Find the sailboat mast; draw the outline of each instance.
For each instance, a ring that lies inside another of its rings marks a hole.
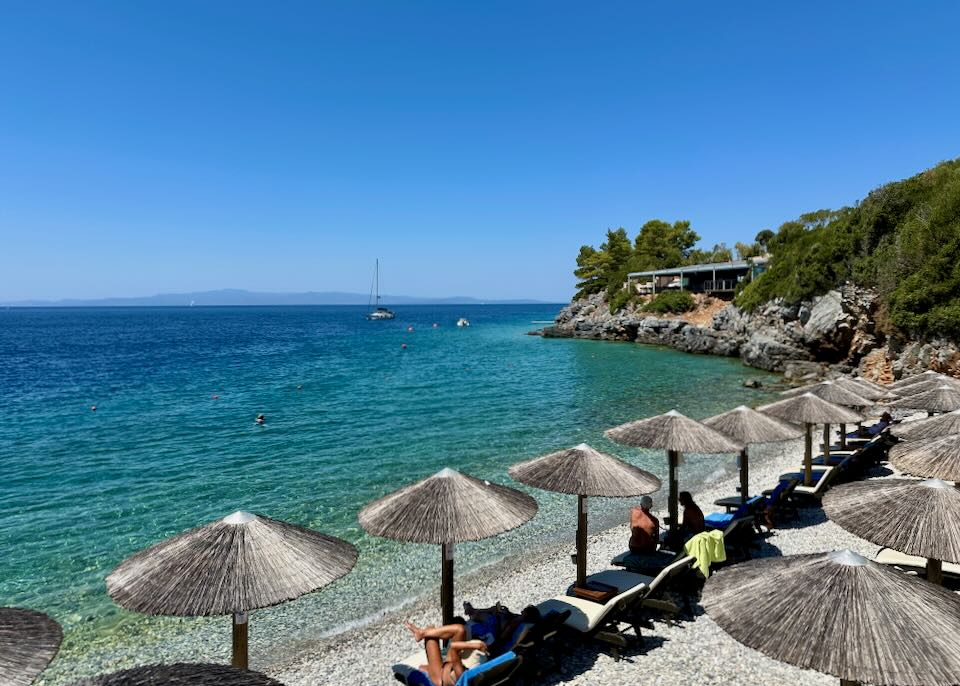
[[[378,257],[375,261],[375,289],[376,306],[380,307],[379,306],[380,299],[379,288],[379,262]]]

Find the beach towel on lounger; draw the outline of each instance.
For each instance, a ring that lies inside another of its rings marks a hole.
[[[726,561],[723,531],[714,530],[700,533],[694,536],[684,545],[684,553],[695,558],[694,568],[699,570],[705,578],[709,577],[709,568],[712,563]]]

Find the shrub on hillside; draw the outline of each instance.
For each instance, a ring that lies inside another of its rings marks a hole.
[[[635,294],[629,289],[623,288],[609,295],[609,310],[611,314],[626,308],[630,304],[635,301]]]
[[[664,291],[657,295],[643,306],[642,310],[660,314],[673,313],[677,314],[690,311],[696,308],[695,302],[693,297],[689,292],[683,291]]]

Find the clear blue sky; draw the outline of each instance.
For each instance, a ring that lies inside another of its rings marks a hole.
[[[747,239],[804,211],[853,203],[872,188],[960,154],[960,52],[957,48],[960,2],[658,2],[654,3],[472,2],[80,2],[4,2],[0,48],[0,299],[121,296],[230,287],[277,291],[368,290],[374,257],[381,257],[384,289],[391,293],[561,300],[572,295],[574,259],[581,243],[599,243],[607,227],[626,226],[632,235],[647,218],[690,219],[706,244]]]

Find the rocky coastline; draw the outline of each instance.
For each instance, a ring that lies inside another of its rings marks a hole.
[[[874,291],[848,284],[841,288],[795,305],[789,305],[778,299],[753,312],[746,312],[731,303],[720,309],[708,323],[695,322],[683,315],[655,316],[631,306],[611,314],[604,294],[598,294],[573,302],[562,309],[552,325],[539,332],[543,336],[632,342],[668,346],[684,352],[739,357],[746,365],[784,374],[788,380],[806,380],[839,373],[854,373],[884,382],[929,369],[960,376],[960,347],[954,342],[942,339],[925,341],[905,341],[886,335],[878,324],[878,297]]]

